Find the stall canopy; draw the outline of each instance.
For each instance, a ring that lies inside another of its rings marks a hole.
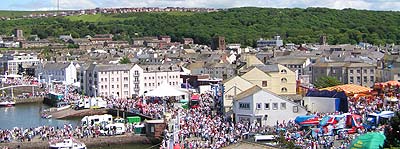
[[[371,132],[360,136],[353,140],[351,145],[350,148],[353,149],[376,149],[383,148],[383,145],[386,138],[382,133],[376,132]]]
[[[395,87],[399,87],[400,86],[400,82],[396,81],[386,81],[388,82],[379,83],[375,83],[374,87],[375,86],[377,88],[391,87],[391,86]]]
[[[193,94],[191,97],[192,100],[199,100],[200,96],[199,94]]]
[[[372,91],[372,89],[370,89],[370,88],[357,85],[351,84],[347,84],[345,85],[341,85],[325,88],[319,90],[337,91],[342,91],[346,93],[347,94],[355,94],[364,93]]]
[[[157,97],[162,97],[175,96],[179,96],[186,95],[189,93],[183,90],[172,86],[166,83],[162,83],[159,87],[145,94],[146,96]]]

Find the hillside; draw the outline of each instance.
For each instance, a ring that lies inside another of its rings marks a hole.
[[[322,8],[292,9],[258,8],[235,8],[224,11],[209,13],[188,13],[184,12],[164,13],[135,13],[106,15],[76,16],[61,18],[31,19],[4,21],[0,22],[0,34],[10,34],[12,29],[17,27],[23,29],[26,34],[37,34],[43,38],[50,36],[57,36],[63,34],[71,34],[75,37],[82,37],[99,33],[107,33],[118,34],[115,39],[128,39],[137,35],[142,36],[170,35],[174,41],[178,41],[183,37],[193,37],[196,43],[209,44],[211,37],[218,35],[225,36],[228,43],[236,42],[252,46],[259,37],[270,38],[275,35],[280,35],[286,43],[293,42],[293,43],[318,42],[320,35],[327,35],[329,44],[368,42],[376,44],[393,43],[400,44],[400,12],[356,10],[352,9],[338,10]]]

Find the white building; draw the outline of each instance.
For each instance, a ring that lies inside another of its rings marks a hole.
[[[261,48],[274,47],[278,47],[283,46],[283,40],[281,40],[280,36],[275,36],[274,39],[270,40],[265,40],[261,38],[261,39],[257,41],[257,48]]]
[[[129,98],[137,95],[139,96],[143,95],[146,91],[150,91],[160,86],[163,82],[167,82],[173,86],[179,87],[182,82],[180,78],[181,71],[179,67],[172,65],[147,65],[119,64],[115,65],[109,64],[106,65],[93,63],[89,67],[81,69],[80,76],[81,88],[87,95],[92,96],[101,96],[110,97],[110,96],[122,98]]]
[[[169,85],[180,88],[181,83],[183,83],[183,81],[180,77],[180,76],[183,72],[182,73],[181,68],[175,65],[135,65],[134,69],[135,71],[144,72],[142,73],[144,74],[139,76],[140,83],[139,87],[140,85],[139,95],[143,95],[143,93],[150,91],[156,88],[166,81]]]
[[[42,80],[47,82],[50,81],[59,81],[64,83],[65,84],[72,84],[76,82],[77,80],[77,70],[76,65],[71,62],[63,62],[53,63],[49,63],[39,64],[39,66],[36,71],[36,76]]]
[[[35,54],[20,53],[16,53],[12,54],[7,53],[5,54],[4,54],[0,61],[0,65],[3,69],[4,73],[13,74],[17,74],[18,72],[18,66],[22,64],[22,68],[37,66],[40,62],[40,61]]]
[[[242,92],[235,97],[233,110],[235,115],[236,121],[237,122],[243,121],[247,121],[251,123],[255,122],[263,126],[272,126],[279,122],[291,120],[294,120],[297,116],[301,115],[305,115],[307,112],[305,108],[289,100],[283,98],[267,90],[265,90],[260,87],[256,85]]]

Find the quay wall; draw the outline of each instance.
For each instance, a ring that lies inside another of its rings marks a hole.
[[[39,97],[35,98],[15,98],[15,100],[16,104],[20,104],[31,103],[39,103],[43,102],[44,98],[42,97]]]
[[[80,141],[84,143],[85,143],[88,148],[95,147],[107,146],[125,144],[130,144],[134,143],[141,144],[156,144],[160,142],[160,140],[155,139],[144,136],[137,135],[131,134],[125,134],[127,135],[111,136],[102,136],[95,138],[90,137],[88,138],[83,138],[77,139]],[[0,143],[0,148],[4,148],[15,149],[19,148],[22,149],[44,149],[49,148],[49,144],[48,141],[43,141],[35,140],[37,141],[25,142],[21,142],[15,143],[17,142],[9,143]]]

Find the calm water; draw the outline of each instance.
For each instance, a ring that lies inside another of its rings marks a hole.
[[[0,129],[11,129],[15,127],[26,128],[36,127],[45,125],[50,126],[55,126],[63,127],[64,124],[71,124],[75,126],[79,123],[79,119],[69,120],[46,119],[41,118],[40,114],[40,110],[48,108],[49,107],[40,103],[33,103],[31,104],[17,104],[13,107],[0,107]]]

